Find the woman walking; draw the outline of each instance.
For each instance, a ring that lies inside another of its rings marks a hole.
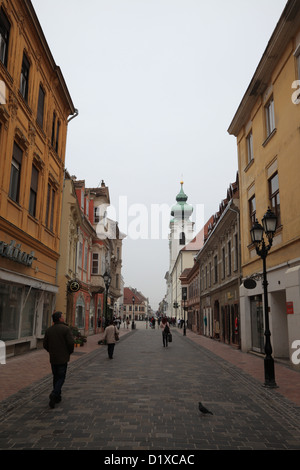
[[[169,324],[166,317],[164,317],[161,322],[160,327],[162,329],[163,347],[168,347],[168,336],[170,332]]]

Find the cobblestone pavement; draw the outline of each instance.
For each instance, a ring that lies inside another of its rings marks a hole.
[[[69,364],[66,382],[63,388],[63,400],[52,410],[48,405],[52,379],[49,374],[27,387],[0,402],[1,423],[0,434],[0,450],[62,450],[149,451],[245,450],[300,450],[300,407],[273,389],[266,389],[258,379],[182,334],[182,330],[173,329],[173,341],[168,348],[163,348],[160,330],[142,329],[126,332],[116,346],[113,360],[108,360],[106,346],[98,346],[87,354],[76,352],[78,358]],[[202,415],[197,408],[200,400],[214,415]]]

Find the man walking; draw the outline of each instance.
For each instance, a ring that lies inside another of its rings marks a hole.
[[[61,390],[66,376],[67,368],[67,364],[70,358],[70,354],[74,352],[74,339],[70,328],[65,324],[62,312],[54,312],[52,316],[53,321],[53,325],[46,330],[43,343],[44,347],[49,353],[53,377],[53,389],[49,397],[50,398],[49,407],[54,408],[56,403],[61,402]]]
[[[108,358],[113,359],[114,347],[115,347],[116,339],[116,333],[117,333],[114,321],[110,321],[110,325],[105,329],[104,340],[106,340],[108,354]]]

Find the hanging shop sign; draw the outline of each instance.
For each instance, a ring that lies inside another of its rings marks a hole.
[[[244,280],[244,285],[246,289],[255,289],[257,284],[255,280],[251,278],[248,278]]]
[[[68,288],[69,292],[74,293],[78,292],[79,291],[81,287],[79,282],[76,280],[70,280],[68,284]]]
[[[0,241],[0,256],[7,258],[13,261],[17,262],[26,266],[31,267],[33,262],[36,258],[34,258],[34,251],[31,251],[29,254],[21,250],[21,244],[17,244],[15,240],[13,240],[8,244],[2,241]]]

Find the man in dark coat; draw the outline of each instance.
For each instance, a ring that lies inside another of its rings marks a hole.
[[[46,330],[43,343],[44,347],[49,353],[53,377],[53,389],[49,397],[50,399],[49,406],[54,409],[55,403],[61,402],[61,392],[62,386],[65,380],[67,369],[67,365],[70,359],[70,355],[74,350],[74,338],[70,329],[64,322],[64,320],[62,312],[56,312],[52,314],[53,325]]]

